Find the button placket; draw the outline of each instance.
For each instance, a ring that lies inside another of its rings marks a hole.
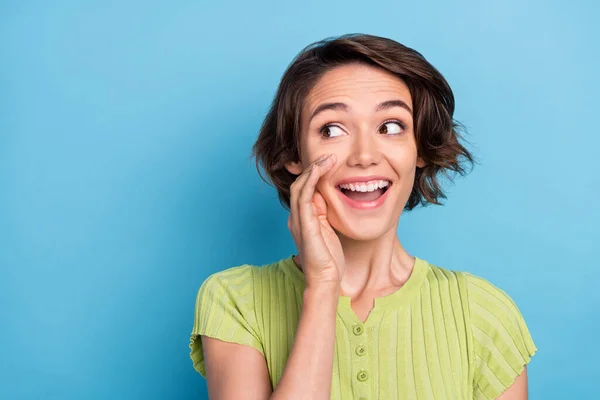
[[[369,376],[367,371],[363,369],[359,371],[357,375],[357,379],[362,382],[364,382],[368,380]]]
[[[351,328],[353,335],[350,335],[350,342],[354,349],[354,353],[353,358],[355,359],[353,363],[355,369],[354,372],[355,379],[360,383],[356,386],[356,390],[354,394],[355,398],[366,400],[366,396],[369,392],[370,385],[365,384],[369,380],[368,362],[368,358],[364,357],[367,353],[367,348],[365,344],[366,338],[365,339],[366,331],[364,325],[359,323],[354,323]]]
[[[353,327],[353,331],[354,335],[359,336],[364,332],[364,328],[359,324],[355,324]]]
[[[366,347],[361,344],[356,347],[355,352],[358,356],[364,356],[366,353]]]

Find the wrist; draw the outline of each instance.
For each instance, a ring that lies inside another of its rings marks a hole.
[[[319,300],[323,301],[327,299],[335,299],[336,303],[340,294],[340,284],[332,282],[330,283],[307,284],[304,290],[303,295],[304,299],[311,298],[309,299],[315,298]]]

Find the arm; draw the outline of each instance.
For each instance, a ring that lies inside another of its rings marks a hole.
[[[523,372],[518,376],[513,384],[496,399],[498,400],[528,400],[528,386],[527,369],[526,365]]]
[[[306,284],[299,321],[290,353],[280,380],[272,394],[266,360],[256,349],[237,344],[225,343],[214,344],[212,340],[206,340],[208,345],[205,349],[207,379],[210,398],[221,400],[261,399],[290,400],[317,400],[330,398],[335,341],[336,313],[343,270],[343,251],[338,238],[326,219],[327,207],[322,197],[315,191],[316,183],[334,164],[335,158],[330,156],[319,158],[302,173],[291,186],[291,211],[288,220],[288,227],[300,252]]]
[[[475,357],[475,372],[473,377],[474,393],[475,398],[503,400],[527,400],[527,365],[537,350],[525,321],[517,305],[507,293],[483,278],[467,273],[467,289],[470,314],[471,330],[473,337],[473,349]]]
[[[235,399],[258,400],[268,399],[271,393],[271,386],[266,361],[259,351],[249,346],[223,341],[206,336],[201,336],[204,350],[208,394],[210,399],[219,400]]]
[[[306,289],[303,296],[303,304],[298,327],[293,345],[281,379],[271,399],[308,399],[313,400],[330,399],[333,365],[335,338],[336,311],[338,302],[339,288],[335,287],[331,288],[320,287],[314,289],[310,288]]]
[[[202,341],[204,348],[209,398],[214,400],[295,399],[330,399],[335,339],[335,320],[339,291],[336,287],[306,288],[303,297],[303,304],[295,339],[281,379],[273,393],[266,361],[260,352],[249,346],[225,342],[202,335]]]

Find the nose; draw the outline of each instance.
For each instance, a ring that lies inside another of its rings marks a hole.
[[[348,166],[357,166],[365,168],[379,163],[382,155],[380,150],[378,147],[377,138],[373,132],[362,131],[357,134],[355,133],[350,154],[347,160]]]

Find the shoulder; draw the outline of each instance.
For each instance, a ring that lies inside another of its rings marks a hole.
[[[284,279],[285,275],[280,266],[281,261],[271,263],[262,265],[248,264],[244,264],[228,268],[211,274],[202,282],[198,291],[198,299],[207,293],[216,294],[225,294],[233,299],[241,299],[253,293],[254,289],[266,284],[270,281]]]
[[[252,347],[264,354],[262,331],[257,314],[257,302],[263,303],[263,296],[269,296],[269,290],[264,290],[267,285],[282,274],[278,269],[278,262],[262,266],[246,264],[228,268],[209,275],[201,284],[197,292],[192,330],[190,338],[190,355],[195,369],[206,377],[204,351],[200,337],[206,336],[228,342],[235,343]]]
[[[278,292],[276,288],[288,287],[284,281],[288,278],[283,265],[287,259],[263,265],[245,264],[228,268],[211,274],[202,282],[197,292],[195,308],[197,320],[202,320],[204,316],[228,314],[236,315],[251,323],[255,324],[262,305],[268,304],[275,300],[274,297]]]
[[[464,271],[466,281],[472,340],[472,360],[474,368],[473,379],[473,388],[478,397],[486,399],[495,399],[513,383],[523,370],[537,350],[528,327],[520,310],[513,298],[504,290],[484,278]]]
[[[461,299],[472,311],[481,312],[481,307],[486,309],[498,317],[516,318],[521,315],[517,306],[513,300],[505,291],[484,278],[466,271],[457,270],[445,268],[428,262],[428,266],[427,281],[431,284],[453,288],[460,294]]]
[[[465,308],[467,305],[467,297],[468,277],[466,272],[447,268],[425,261],[426,269],[426,282],[431,286],[435,286],[440,291],[440,295],[451,298],[452,302],[461,303]]]
[[[489,327],[493,325],[498,329],[503,328],[507,333],[511,334],[513,330],[521,328],[525,323],[519,308],[511,296],[504,290],[482,277],[468,272],[463,272],[465,278],[472,324],[477,328]]]
[[[464,314],[468,337],[469,361],[471,368],[472,385],[474,398],[487,399],[495,399],[513,383],[523,370],[537,350],[525,320],[517,304],[507,292],[487,279],[466,271],[452,270],[428,263],[427,281],[430,290],[434,287],[445,304],[452,304],[454,314],[459,308]]]
[[[515,303],[509,295],[502,289],[495,285],[485,278],[468,272],[463,272],[466,281],[470,299],[474,301],[496,303],[505,305],[507,307],[516,307]]]
[[[252,285],[257,266],[245,264],[239,266],[231,267],[211,274],[202,282],[198,290],[198,299],[207,295],[208,293],[214,295],[218,293],[234,296],[246,292],[248,288]]]
[[[430,282],[455,282],[460,285],[465,279],[464,272],[451,269],[440,266],[427,261],[423,260],[426,266],[427,273],[427,277]]]
[[[255,319],[252,312],[254,300],[253,291],[253,283],[256,266],[250,265],[241,265],[223,270],[212,274],[203,281],[197,292],[195,306],[195,320],[192,335],[206,334],[211,331],[222,331],[235,329],[233,325],[240,324],[246,325],[251,324]]]

